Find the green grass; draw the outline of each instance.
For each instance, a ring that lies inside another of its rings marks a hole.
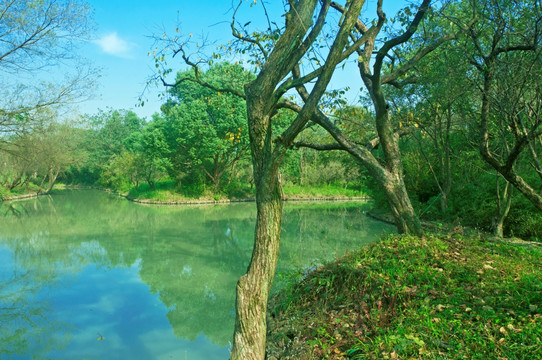
[[[366,194],[359,190],[351,187],[347,187],[337,184],[327,184],[306,186],[287,184],[284,187],[284,193],[286,198],[293,199],[316,198],[339,198],[362,197],[366,197]]]
[[[38,186],[32,183],[28,183],[23,187],[17,187],[13,189],[10,191],[8,191],[4,188],[0,186],[0,200],[3,199],[8,199],[12,197],[22,196],[31,194],[35,194],[40,190]]]
[[[161,202],[179,202],[199,200],[210,201],[215,201],[231,199],[248,198],[252,198],[251,191],[247,184],[246,188],[242,186],[230,187],[222,192],[215,192],[213,189],[202,184],[190,185],[179,185],[172,181],[156,182],[154,189],[151,189],[148,184],[143,184],[139,186],[137,190],[133,188],[128,192],[128,197],[133,199],[150,200]]]
[[[137,189],[133,188],[128,192],[128,197],[133,199],[152,200],[162,202],[184,201],[193,198],[191,196],[181,192],[178,190],[174,181],[165,181],[163,182],[157,182],[152,190],[148,184],[141,184]]]
[[[307,274],[303,279],[284,288],[272,298],[269,309],[268,351],[271,357],[297,359],[542,359],[542,248],[482,239],[431,235],[426,239],[394,236],[356,252]]]

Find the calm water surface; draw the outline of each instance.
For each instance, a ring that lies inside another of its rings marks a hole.
[[[235,286],[238,277],[245,272],[251,255],[256,212],[254,203],[201,206],[141,206],[101,191],[67,191],[30,201],[5,203],[0,206],[0,358],[13,359],[220,359],[228,358],[234,323]],[[374,240],[392,230],[389,226],[372,220],[363,214],[368,204],[344,202],[340,203],[290,203],[285,207],[278,273],[309,267],[325,259],[331,259]]]

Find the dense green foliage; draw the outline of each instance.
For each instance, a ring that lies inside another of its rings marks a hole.
[[[212,91],[193,82],[187,82],[169,92],[170,97],[162,107],[162,113],[154,115],[150,121],[139,118],[133,111],[109,110],[62,125],[54,124],[54,114],[44,112],[43,126],[37,127],[21,136],[7,137],[13,149],[1,153],[7,165],[1,174],[2,190],[7,197],[21,193],[48,191],[57,179],[67,184],[97,186],[128,194],[131,198],[150,199],[160,201],[179,201],[196,198],[212,200],[253,197],[252,171],[249,163],[246,106],[243,100],[231,94]],[[289,197],[323,196],[328,197],[359,196],[363,195],[357,173],[358,166],[347,163],[345,155],[338,153],[318,153],[308,148],[297,151],[292,150],[283,164],[284,177]],[[202,77],[218,86],[230,85],[239,89],[254,76],[238,65],[222,63],[210,68]],[[178,78],[195,76],[190,72],[179,72]]]
[[[431,236],[426,239],[394,236],[328,264],[291,283],[275,296],[270,306],[269,355],[284,359],[408,359],[459,359],[532,359],[541,357],[542,319],[542,266],[540,248],[518,243],[495,242],[477,237],[458,235]]]

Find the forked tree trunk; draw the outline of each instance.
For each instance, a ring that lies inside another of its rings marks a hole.
[[[415,213],[408,194],[404,181],[402,158],[399,146],[399,135],[395,133],[389,117],[388,107],[381,87],[372,87],[366,82],[368,88],[371,93],[376,112],[376,126],[382,150],[384,154],[384,162],[382,166],[386,171],[379,172],[383,178],[377,178],[378,182],[383,189],[385,193],[392,212],[397,229],[399,233],[412,234],[420,237],[424,235],[422,227],[418,217]]]
[[[265,356],[266,336],[267,328],[266,321],[267,303],[278,257],[283,202],[282,197],[282,190],[279,178],[279,163],[284,153],[274,154],[271,142],[271,115],[260,97],[247,95],[263,93],[260,86],[256,81],[246,86],[247,100],[247,114],[254,175],[256,187],[256,195],[257,215],[254,238],[254,246],[251,260],[246,273],[238,280],[237,287],[236,310],[236,318],[233,348],[229,359],[236,360],[263,360]]]
[[[368,170],[372,177],[385,194],[397,227],[398,232],[411,234],[422,237],[424,233],[418,217],[415,213],[406,189],[402,173],[403,169],[398,144],[398,139],[391,130],[391,125],[385,124],[379,132],[379,139],[382,140],[386,133],[388,141],[379,141],[387,157],[385,164],[381,164],[377,158],[365,147],[351,141],[342,133],[335,124],[323,114],[319,113],[315,120],[322,127],[334,138],[341,148],[349,153],[359,161]]]
[[[342,59],[342,53],[347,43],[348,37],[358,17],[364,0],[349,1],[349,9],[340,26],[325,63],[311,92],[297,116],[280,136],[274,138],[271,120],[277,110],[276,103],[282,96],[281,91],[275,90],[283,80],[297,65],[324,25],[330,2],[326,1],[322,6],[315,25],[311,30],[312,20],[317,1],[312,0],[304,2],[290,2],[291,9],[286,16],[286,29],[280,37],[257,78],[245,86],[248,125],[254,175],[256,186],[257,217],[252,258],[246,274],[238,280],[236,308],[237,314],[231,359],[240,360],[265,360],[266,334],[267,330],[266,321],[267,303],[278,258],[283,201],[279,173],[280,162],[298,134],[302,131],[317,107],[337,65]]]

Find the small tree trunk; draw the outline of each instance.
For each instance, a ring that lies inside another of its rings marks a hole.
[[[49,171],[49,181],[47,189],[45,192],[47,194],[51,191],[56,181],[57,177],[59,173],[59,170],[53,170],[53,168],[50,168]]]
[[[511,206],[512,198],[512,189],[509,182],[507,180],[505,187],[504,192],[501,199],[499,183],[497,178],[497,194],[498,198],[497,209],[497,215],[494,220],[493,228],[493,232],[496,237],[503,238],[503,227],[504,221],[508,215]]]
[[[47,177],[47,175],[44,175],[44,176],[41,181],[39,185],[38,195],[39,194],[41,193],[43,188],[43,184],[44,184]]]
[[[304,172],[305,168],[304,163],[304,153],[303,149],[300,149],[299,152],[300,152],[299,169],[300,174],[299,175],[299,185],[303,186],[305,184],[304,181]]]
[[[214,169],[212,179],[211,178],[213,185],[214,191],[218,191],[221,175],[219,158],[219,154],[217,154],[214,159]]]
[[[441,206],[441,211],[444,216],[448,215],[447,214],[448,208],[448,196],[450,193],[452,185],[452,177],[450,153],[450,134],[452,118],[451,108],[448,106],[446,114],[446,127],[444,135],[441,133],[442,150],[443,154],[441,158],[441,175],[442,179],[441,200],[440,198]]]

